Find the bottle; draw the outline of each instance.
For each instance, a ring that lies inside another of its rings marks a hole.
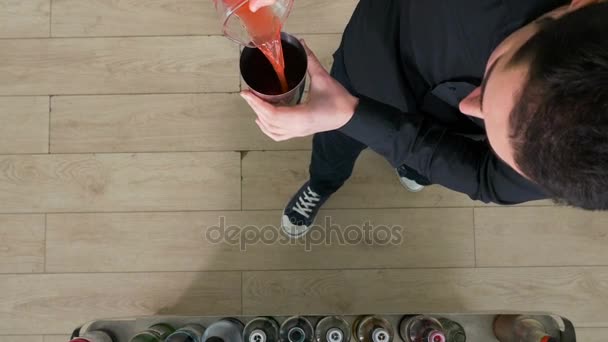
[[[84,333],[83,335],[72,340],[71,342],[112,342],[116,341],[109,332],[108,332],[101,330],[92,330],[94,331],[89,331]]]
[[[182,327],[177,330],[168,336],[165,340],[165,342],[200,342],[205,329],[202,325],[194,323],[189,323]]]
[[[554,319],[549,316],[506,315],[498,315],[495,320],[493,328],[496,338],[501,342],[559,342],[560,330]]]
[[[466,334],[464,328],[458,323],[449,319],[445,318],[439,318],[439,321],[443,327],[445,335],[447,342],[466,342]]]
[[[394,339],[394,330],[392,325],[383,317],[369,315],[371,316],[363,316],[357,319],[353,326],[353,334],[358,342],[392,342]]]
[[[244,342],[279,342],[279,326],[277,322],[272,318],[268,317],[259,317],[252,320],[245,326],[243,336],[244,334]]]
[[[205,331],[200,341],[203,342],[243,342],[243,330],[244,328],[243,323],[236,319],[232,318],[224,318],[210,325]]]
[[[429,316],[421,315],[414,316],[406,316],[401,320],[399,331],[401,338],[406,342],[446,342],[446,338],[443,327],[438,319]]]
[[[322,319],[317,323],[315,331],[315,336],[316,342],[350,342],[351,337],[350,328],[349,324],[345,320],[338,316],[329,316]]]
[[[279,333],[281,342],[312,342],[314,334],[314,329],[312,325],[309,320],[304,317],[300,316],[294,316],[285,320],[281,326]]]
[[[137,334],[131,338],[130,342],[163,342],[169,335],[175,331],[175,330],[171,325],[163,323],[159,323],[151,326],[147,329]]]

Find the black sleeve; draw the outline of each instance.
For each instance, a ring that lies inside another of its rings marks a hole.
[[[473,199],[488,203],[511,204],[546,198],[538,186],[519,174],[495,155],[486,141],[478,141],[459,135],[451,134],[447,128],[437,124],[425,115],[412,113],[403,113],[394,108],[361,96],[359,105],[353,117],[340,131],[369,146],[373,150],[383,156],[396,168],[404,164],[412,168],[435,184],[439,184],[456,191],[467,194]]]

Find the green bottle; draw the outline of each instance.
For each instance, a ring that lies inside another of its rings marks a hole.
[[[163,323],[159,323],[151,326],[147,329],[137,334],[131,338],[130,342],[163,342],[169,335],[175,331],[175,330],[171,325]]]

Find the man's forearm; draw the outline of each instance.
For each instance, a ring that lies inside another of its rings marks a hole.
[[[415,140],[417,133],[417,128],[423,120],[422,116],[413,114],[408,116],[407,121],[404,126],[403,118],[404,114],[397,109],[364,97],[360,97],[359,103],[351,120],[339,130],[351,137],[365,144],[378,153],[384,156],[394,167],[398,167],[402,165],[409,154],[410,146]]]
[[[502,204],[513,204],[546,197],[539,188],[524,178],[495,156],[486,141],[476,141],[459,135],[451,134],[448,129],[422,114],[401,112],[397,109],[362,97],[353,117],[340,131],[369,146],[372,150],[384,156],[395,168],[405,164],[435,184],[439,184],[456,191],[469,195],[472,199]]]

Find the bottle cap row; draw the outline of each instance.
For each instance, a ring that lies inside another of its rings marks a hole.
[[[351,341],[368,342],[465,342],[469,333],[465,328],[472,331],[469,341],[475,341],[483,336],[485,341],[514,342],[573,342],[574,340],[563,339],[559,322],[554,316],[504,315],[484,317],[491,320],[487,327],[493,333],[485,336],[481,334],[471,320],[475,316],[461,316],[464,323],[459,321],[460,316],[402,315],[366,315],[364,316],[329,316],[255,317],[203,319],[199,320],[194,319],[178,322],[174,319],[158,320],[146,323],[130,324],[129,334],[125,334],[125,329],[115,322],[92,324],[76,333],[72,342],[314,342],[347,342]]]

